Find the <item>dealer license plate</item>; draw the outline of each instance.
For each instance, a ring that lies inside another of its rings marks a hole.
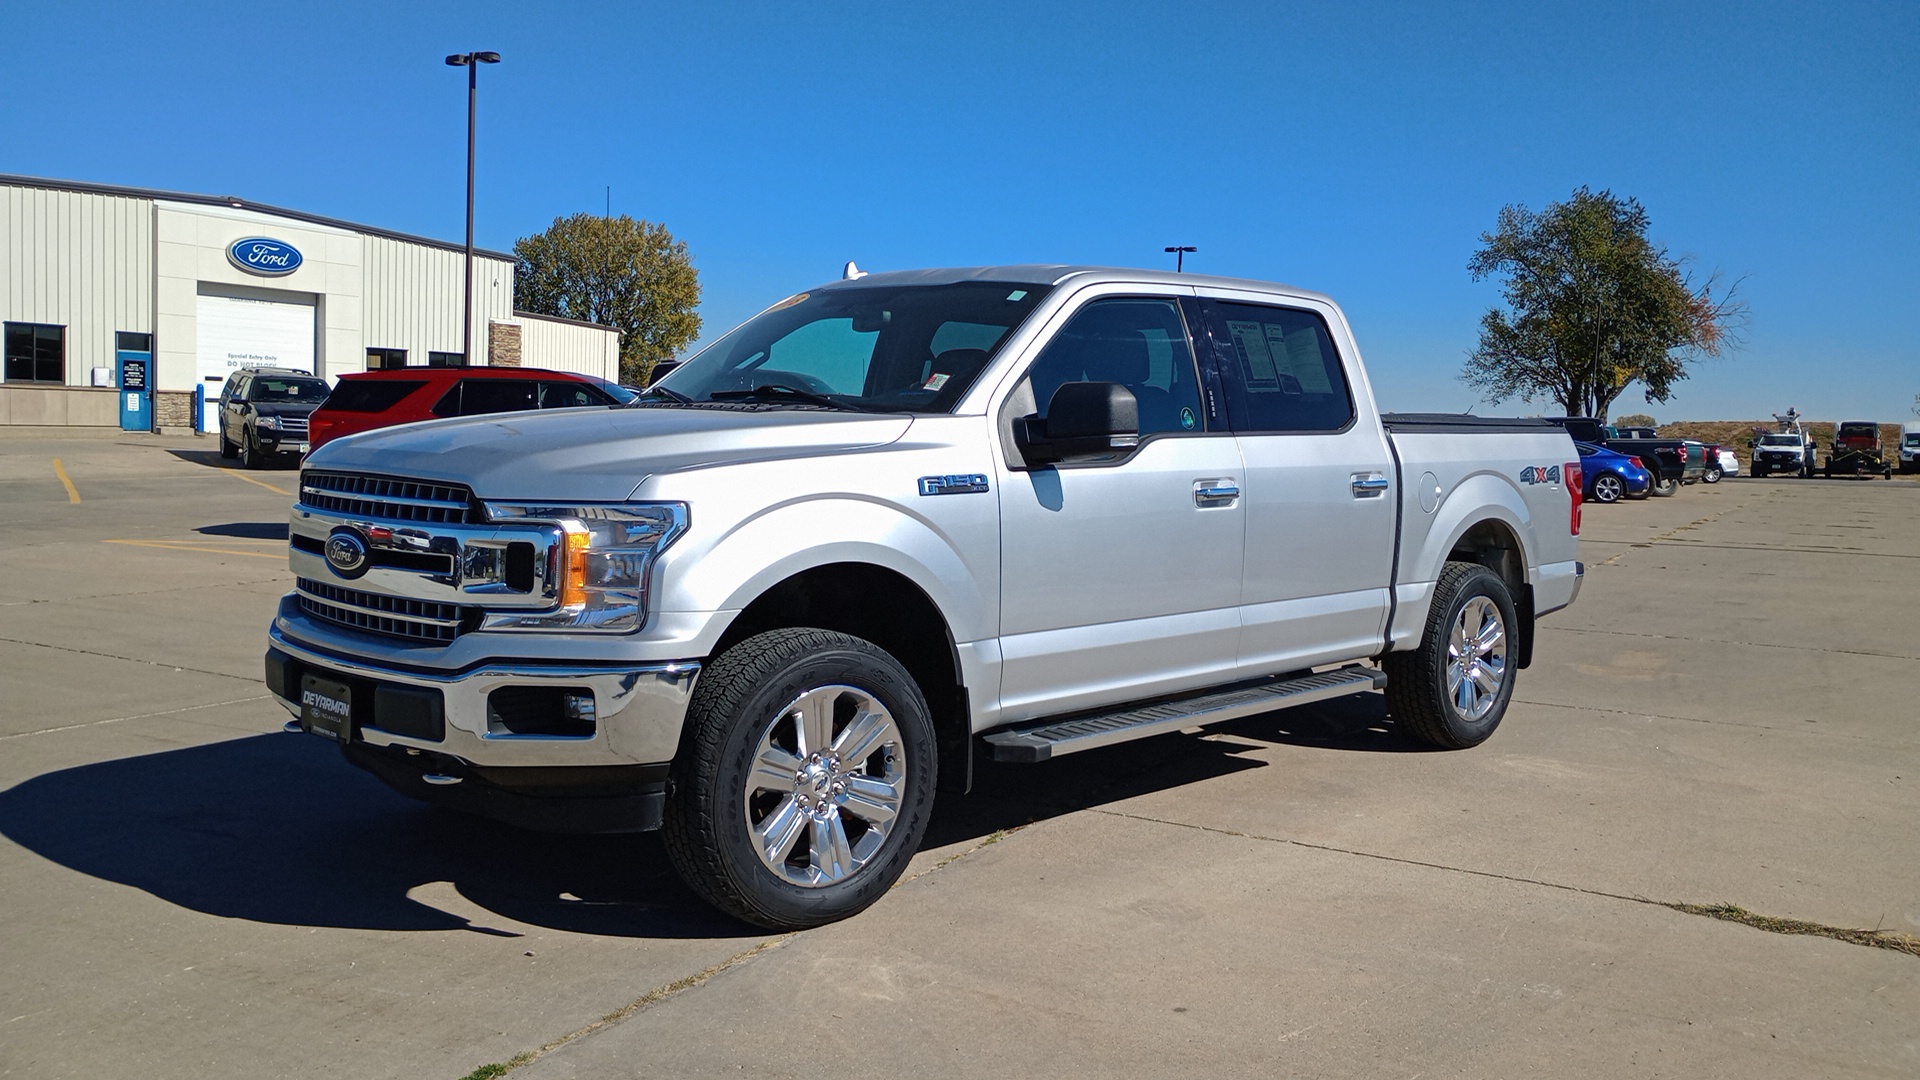
[[[302,676],[301,707],[301,722],[306,731],[345,743],[351,739],[351,688],[346,684],[309,675]]]

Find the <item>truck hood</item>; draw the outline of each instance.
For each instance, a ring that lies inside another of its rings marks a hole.
[[[483,499],[593,502],[625,500],[648,476],[704,466],[825,455],[888,444],[899,439],[911,425],[911,417],[786,409],[749,410],[707,407],[650,407],[520,412],[432,421],[374,430],[329,441],[303,463],[304,468],[359,472],[462,483]]]

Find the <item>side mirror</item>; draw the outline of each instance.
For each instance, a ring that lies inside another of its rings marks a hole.
[[[1139,441],[1138,403],[1131,390],[1121,384],[1106,382],[1077,382],[1060,385],[1050,400],[1046,417],[1030,416],[1020,418],[1015,425],[1015,442],[1028,464],[1038,465],[1083,458],[1097,458],[1133,448]]]

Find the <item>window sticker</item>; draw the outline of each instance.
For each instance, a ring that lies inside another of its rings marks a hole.
[[[1264,324],[1258,321],[1229,321],[1227,325],[1232,336],[1236,352],[1249,389],[1256,391],[1278,390],[1278,376],[1264,330]]]
[[[947,373],[935,373],[924,384],[923,389],[930,391],[940,391],[952,377]]]
[[[1180,412],[1180,422],[1182,429],[1191,431],[1195,429],[1197,421],[1194,411],[1191,407],[1183,407]]]
[[[1025,298],[1027,294],[1027,290],[1013,290],[1006,298],[1008,302],[1016,302]]]

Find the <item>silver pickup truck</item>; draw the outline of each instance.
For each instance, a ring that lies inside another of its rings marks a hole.
[[[1349,325],[1328,297],[1255,281],[1063,265],[866,274],[786,298],[713,343],[632,406],[433,421],[340,438],[304,462],[289,537],[296,583],[271,626],[265,680],[301,729],[334,740],[349,759],[417,798],[544,830],[664,830],[668,851],[690,886],[727,912],[770,928],[813,926],[861,911],[896,881],[921,840],[936,794],[966,791],[977,756],[1021,763],[1380,688],[1396,728],[1440,747],[1472,747],[1493,733],[1531,656],[1536,618],[1572,603],[1579,589],[1580,460],[1566,434],[1546,422],[1378,413]]]

